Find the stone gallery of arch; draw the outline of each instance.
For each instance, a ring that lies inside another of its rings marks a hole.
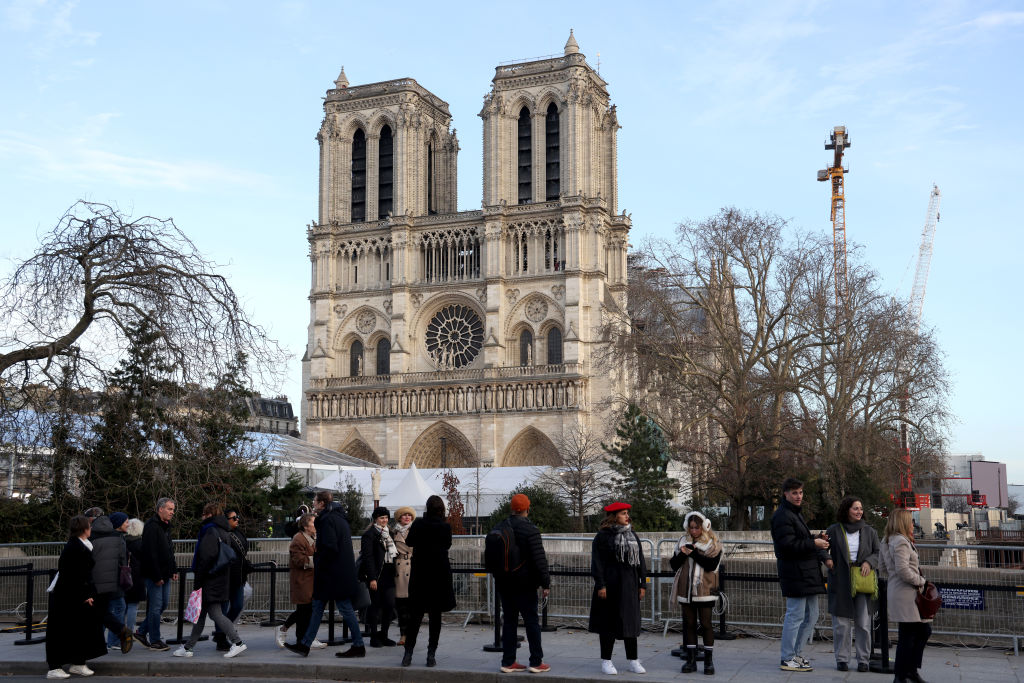
[[[483,194],[481,211],[456,210],[457,141],[447,103],[410,78],[350,87],[343,70],[326,96],[320,133],[319,220],[307,229],[312,266],[311,313],[307,351],[303,359],[303,434],[307,440],[382,465],[399,467],[556,465],[558,436],[573,425],[606,426],[614,421],[605,398],[623,395],[621,374],[599,366],[603,316],[624,306],[629,218],[617,210],[616,112],[601,76],[588,65],[571,33],[562,56],[498,66],[483,108]]]

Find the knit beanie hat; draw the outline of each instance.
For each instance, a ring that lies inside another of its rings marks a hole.
[[[381,506],[375,508],[372,513],[371,519],[375,521],[378,517],[385,516],[390,517],[390,511],[385,507]]]
[[[510,503],[510,507],[513,512],[520,512],[528,510],[530,506],[530,500],[525,494],[519,493],[512,496]]]
[[[124,522],[128,520],[128,515],[123,512],[115,512],[110,515],[110,520],[112,525],[115,530],[119,529]]]

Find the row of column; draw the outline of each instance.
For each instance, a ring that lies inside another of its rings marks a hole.
[[[541,409],[574,408],[580,406],[585,379],[527,383],[515,383],[466,387],[437,387],[403,390],[388,389],[376,391],[325,394],[315,393],[309,395],[310,419],[347,419],[363,417],[410,416],[430,414],[458,414],[488,412],[510,412]]]

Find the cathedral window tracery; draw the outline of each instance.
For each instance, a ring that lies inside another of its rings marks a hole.
[[[477,357],[483,345],[483,324],[474,310],[464,305],[454,304],[443,307],[433,316],[426,329],[425,340],[427,354],[438,369],[447,370],[466,367]]]
[[[520,333],[519,344],[519,366],[529,366],[533,365],[533,334],[529,329],[525,329]]]
[[[559,115],[557,106],[553,102],[548,106],[545,121],[545,201],[558,200],[560,193],[560,164]]]
[[[365,134],[361,129],[357,129],[353,135],[352,148],[351,177],[351,222],[362,222],[366,220],[366,141]]]
[[[482,242],[477,228],[434,231],[420,234],[416,239],[419,245],[421,278],[423,282],[432,283],[476,279],[481,276],[482,254]]]
[[[381,338],[376,345],[376,375],[390,375],[390,341],[386,338]]]
[[[560,364],[563,362],[562,341],[562,334],[560,328],[552,326],[547,332],[547,364]]]
[[[523,107],[520,112],[518,119],[518,204],[530,203],[532,199],[532,123],[529,108]]]
[[[349,366],[350,376],[355,377],[363,375],[363,343],[359,340],[354,340],[351,345],[350,350],[350,361]]]
[[[378,146],[378,219],[384,219],[393,209],[393,138],[390,126],[386,125],[381,129]]]

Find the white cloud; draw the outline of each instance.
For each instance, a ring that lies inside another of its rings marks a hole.
[[[106,183],[127,187],[150,187],[165,188],[185,192],[214,192],[240,187],[267,193],[274,191],[274,182],[269,176],[236,169],[200,160],[166,160],[135,157],[99,149],[93,145],[94,137],[85,134],[72,138],[37,140],[10,132],[0,131],[0,160],[6,165],[20,167],[22,175],[52,181],[87,181],[95,187]],[[111,114],[94,117],[97,126],[101,126]]]
[[[988,12],[981,15],[967,24],[982,29],[989,29],[1000,28],[1006,26],[1018,26],[1024,24],[1024,12],[1018,11],[1006,11],[1002,12]]]
[[[29,55],[39,61],[62,49],[89,47],[95,46],[100,37],[100,32],[77,28],[72,21],[72,16],[77,6],[77,0],[70,0],[62,2],[51,2],[47,0],[15,0],[3,10],[4,27],[16,32],[33,34]]]

